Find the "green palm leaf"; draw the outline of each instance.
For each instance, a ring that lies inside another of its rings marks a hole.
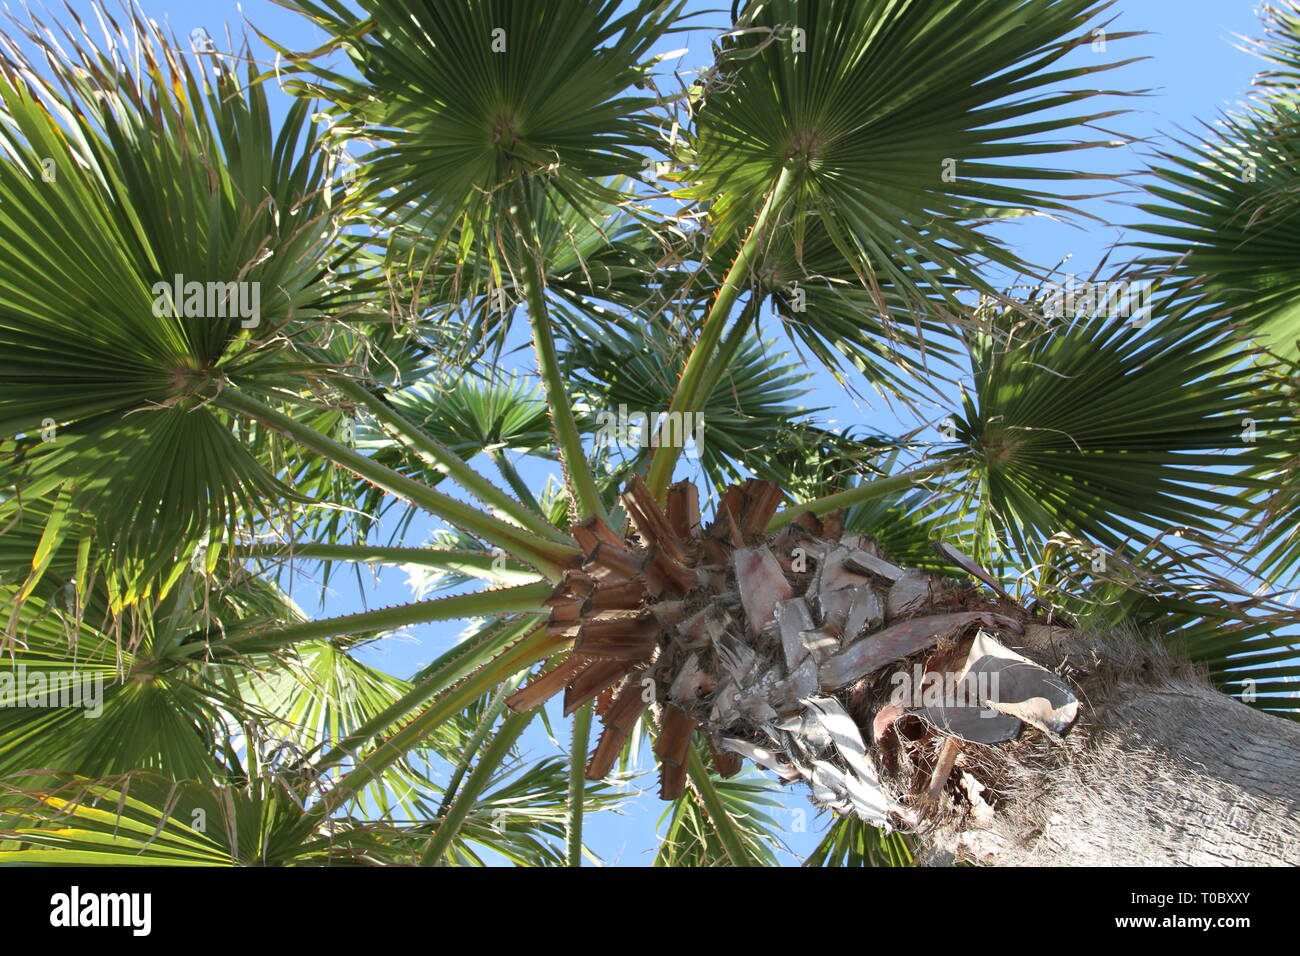
[[[1243,418],[1254,417],[1267,429],[1285,413],[1281,407],[1265,405],[1252,392],[1253,375],[1248,362],[1224,357],[1234,341],[1223,318],[1167,295],[1156,298],[1153,318],[1109,316],[1104,308],[1045,324],[1004,313],[969,338],[975,388],[963,396],[964,411],[953,417],[957,456],[969,469],[965,492],[974,496],[980,526],[1023,553],[1062,530],[1113,549],[1129,538],[1146,539],[1149,531],[1185,526],[1212,531],[1241,510],[1240,490],[1261,487],[1246,471],[1266,458],[1259,445],[1243,441]],[[947,492],[956,501],[956,486]]]
[[[405,855],[397,832],[390,826],[342,821],[316,832],[307,824],[299,803],[302,797],[279,781],[262,778],[241,786],[215,788],[190,781],[176,782],[141,773],[95,781],[67,776],[57,785],[40,786],[4,784],[2,798],[11,808],[0,823],[0,862],[60,866],[222,866],[373,865],[402,863]]]
[[[242,83],[228,54],[203,53],[193,65],[154,25],[135,12],[108,42],[141,51],[133,62],[72,33],[61,42],[30,29],[24,39],[43,57],[40,68],[13,44],[0,57],[0,142],[9,159],[0,170],[0,432],[19,435],[4,477],[34,497],[61,485],[72,491],[75,508],[93,516],[103,552],[115,546],[122,604],[151,594],[164,574],[156,555],[187,555],[206,537],[216,545],[237,519],[265,515],[271,502],[294,496],[232,436],[228,418],[204,405],[198,395],[228,373],[256,374],[274,355],[278,334],[313,321],[352,295],[329,274],[346,266],[329,252],[331,222],[326,168],[305,103],[294,106],[279,129],[272,126],[265,93],[250,71]],[[202,283],[198,299],[184,290],[190,282]],[[182,299],[169,292],[179,275]]]
[[[763,341],[753,332],[738,346],[728,369],[720,371],[698,413],[685,432],[690,441],[687,452],[717,489],[750,474],[777,481],[792,491],[806,491],[811,497],[825,489],[834,477],[861,474],[889,442],[837,433],[815,422],[816,409],[796,404],[809,393],[805,383],[809,376],[771,341]],[[562,361],[589,412],[585,424],[594,434],[597,448],[610,451],[609,469],[620,476],[643,464],[649,452],[654,427],[644,428],[633,415],[657,415],[668,408],[690,346],[667,321],[610,322],[602,328],[575,317],[573,335],[565,337]]]
[[[853,816],[837,817],[828,828],[825,835],[802,865],[809,866],[865,867],[888,866],[898,867],[912,865],[914,855],[908,839],[900,833],[887,834]]]
[[[725,814],[725,821],[716,820],[695,791],[689,790],[665,810],[660,822],[667,825],[652,865],[663,867],[692,866],[738,866],[720,834],[724,826],[736,836],[749,859],[769,865],[776,864],[775,852],[784,847],[776,833],[782,828],[770,811],[783,806],[771,793],[771,783],[756,776],[746,775],[729,779],[710,777]]]
[[[1146,234],[1138,243],[1157,253],[1154,263],[1170,268],[1181,278],[1202,281],[1264,345],[1281,356],[1295,360],[1300,353],[1300,285],[1293,266],[1300,243],[1300,219],[1295,214],[1295,197],[1300,184],[1300,103],[1295,96],[1300,83],[1300,22],[1293,3],[1263,8],[1264,37],[1254,47],[1273,67],[1260,75],[1245,108],[1225,115],[1197,141],[1180,143],[1181,153],[1160,152],[1147,191],[1157,200],[1138,207],[1162,220],[1140,226]]]
[[[1083,27],[1104,8],[1086,0],[1035,0],[1019,3],[912,0],[867,4],[844,0],[781,0],[744,5],[735,34],[725,39],[711,82],[701,85],[682,175],[697,182],[684,195],[708,202],[714,243],[744,233],[783,168],[796,176],[789,222],[799,240],[815,220],[853,267],[883,313],[887,308],[880,287],[887,282],[908,302],[921,303],[934,295],[956,307],[944,274],[971,288],[986,289],[976,264],[985,259],[1016,269],[1022,264],[978,227],[987,210],[974,213],[972,203],[1004,213],[1023,210],[1065,210],[1066,202],[1051,193],[996,181],[1077,179],[1077,172],[1016,161],[1096,144],[1040,138],[1068,134],[1100,119],[1100,115],[1053,116],[1045,111],[1087,100],[1096,90],[1062,91],[1059,86],[1119,64],[1064,67],[1058,62],[1084,39]]]
[[[319,78],[307,88],[335,102],[343,136],[359,130],[383,143],[366,155],[361,176],[387,208],[419,212],[436,203],[444,206],[454,226],[502,204],[501,187],[520,177],[544,177],[551,194],[580,206],[609,200],[611,192],[600,182],[610,176],[638,174],[642,165],[639,150],[652,144],[655,132],[646,112],[653,98],[628,95],[628,89],[647,77],[649,49],[678,16],[681,6],[638,0],[629,10],[610,0],[577,6],[556,0],[474,0],[456,5],[361,2],[361,19],[341,5],[296,0],[289,4],[317,24],[351,59],[361,79],[353,79],[302,63]]]

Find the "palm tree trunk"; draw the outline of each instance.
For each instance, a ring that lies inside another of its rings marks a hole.
[[[949,856],[992,865],[1177,865],[1216,866],[1300,865],[1300,723],[1257,711],[1213,689],[1154,649],[1121,637],[1104,642],[1074,640],[1074,653],[1090,644],[1117,681],[1089,700],[1080,719],[1047,768],[1017,767],[1024,793],[1003,813],[993,814],[988,827],[973,826],[938,838],[936,861]],[[1030,627],[1025,638],[1054,636],[1043,649],[1047,657],[1060,656],[1061,631]]]

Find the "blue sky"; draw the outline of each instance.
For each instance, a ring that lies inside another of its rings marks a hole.
[[[1197,129],[1198,121],[1212,121],[1219,111],[1239,103],[1248,90],[1259,61],[1234,47],[1237,35],[1258,32],[1253,0],[1121,0],[1109,11],[1118,17],[1109,32],[1147,30],[1149,35],[1110,43],[1103,53],[1084,47],[1072,54],[1076,63],[1091,55],[1109,59],[1146,58],[1094,79],[1110,88],[1150,91],[1143,97],[1109,97],[1095,109],[1127,108],[1135,112],[1108,120],[1107,129],[1138,138],[1136,145],[1068,154],[1057,161],[1101,174],[1138,171],[1152,149],[1173,147],[1168,136]],[[1048,266],[1070,256],[1068,271],[1086,274],[1111,245],[1128,239],[1124,224],[1142,221],[1141,213],[1125,205],[1134,195],[1131,190],[1083,204],[1095,220],[1064,223],[1041,218],[1008,223],[1002,233],[1028,261]],[[144,0],[144,10],[183,37],[200,28],[219,38],[249,22],[284,46],[300,50],[315,47],[322,37],[303,18],[267,0],[202,0]],[[664,806],[653,796],[657,785],[652,772],[637,783],[647,792],[631,795],[623,815],[597,814],[588,820],[587,842],[605,862],[620,865],[648,865],[653,855],[655,825]],[[458,627],[427,624],[363,650],[365,661],[405,677],[444,651],[456,638]],[[899,430],[900,421],[882,404],[875,406],[848,398],[826,374],[820,372],[809,382],[815,391],[805,404],[831,407],[824,416],[838,426],[863,426],[891,433]],[[787,795],[788,810],[774,813],[793,852],[784,862],[802,858],[815,844],[819,826],[801,793]],[[312,614],[344,614],[363,608],[363,594],[340,573],[321,607],[316,590],[300,582],[294,594]],[[377,607],[411,599],[402,570],[389,568],[364,588],[364,606]],[[661,51],[688,47],[680,66],[692,70],[708,63],[708,32],[669,36]],[[557,745],[535,723],[524,742],[534,757],[556,752]],[[552,721],[562,744],[567,738],[567,720]],[[430,527],[418,525],[407,543],[417,544]],[[524,473],[532,481],[549,469],[532,465]],[[1100,182],[1093,191],[1121,191],[1125,187]],[[89,12],[85,0],[71,0],[75,11]],[[693,10],[724,4],[692,4]],[[933,422],[942,417],[942,409],[935,408]],[[255,52],[268,52],[254,41]]]

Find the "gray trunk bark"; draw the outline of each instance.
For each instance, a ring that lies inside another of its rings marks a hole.
[[[1264,714],[1212,689],[1192,674],[1169,673],[1151,683],[1144,677],[1134,678],[1130,660],[1098,698],[1084,703],[1089,715],[1060,743],[1048,769],[1027,772],[1019,782],[1026,787],[1007,813],[994,813],[981,828],[968,822],[961,832],[937,840],[962,859],[993,865],[1175,865],[1228,866],[1300,865],[1300,723]]]

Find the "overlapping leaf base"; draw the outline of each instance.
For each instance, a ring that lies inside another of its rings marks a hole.
[[[685,481],[672,486],[662,510],[638,478],[622,498],[636,530],[626,539],[597,518],[574,529],[585,556],[581,569],[568,571],[549,599],[550,630],[574,639],[573,651],[508,701],[515,711],[536,706],[563,690],[566,715],[593,699],[605,727],[586,770],[592,780],[608,774],[639,718],[650,707],[660,720],[656,751],[663,799],[677,798],[685,787],[688,751],[695,730],[702,731],[719,774],[736,774],[745,756],[788,781],[803,779],[812,787],[816,803],[882,825],[914,827],[922,804],[945,790],[964,747],[998,744],[1016,737],[1026,721],[1051,734],[1068,728],[1078,708],[1065,682],[1006,648],[996,635],[1018,635],[1033,617],[1005,596],[890,563],[869,537],[845,532],[838,517],[799,516],[774,536],[765,532],[782,496],[774,483],[753,480],[726,490],[712,524],[702,528],[696,489]],[[895,674],[1000,672],[1013,691],[975,701],[902,699],[885,691]],[[964,564],[949,548],[946,558]]]

